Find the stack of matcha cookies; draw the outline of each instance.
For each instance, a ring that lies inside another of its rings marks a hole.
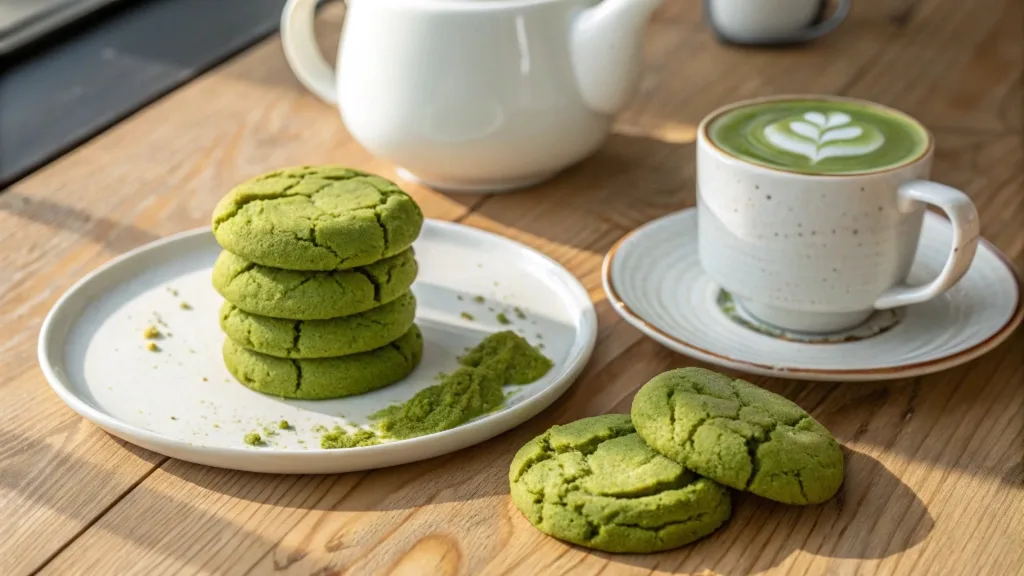
[[[750,383],[700,368],[683,368],[661,374],[644,385],[635,396],[630,415],[616,414],[597,416],[554,427],[524,445],[514,457],[509,474],[512,501],[539,530],[565,541],[609,552],[640,553],[661,551],[688,544],[717,530],[731,515],[730,487],[783,503],[803,505],[820,503],[834,496],[843,481],[844,463],[840,447],[829,431],[793,402]]]
[[[221,310],[220,323],[226,335],[222,357],[232,375],[245,386],[263,393],[286,398],[325,399],[364,393],[395,383],[408,375],[421,360],[423,337],[414,322],[416,302],[410,288],[419,271],[411,246],[421,231],[424,216],[415,202],[392,182],[364,172],[338,166],[311,166],[280,170],[253,178],[232,189],[218,204],[213,215],[213,232],[223,250],[213,269],[213,285],[226,301]]]

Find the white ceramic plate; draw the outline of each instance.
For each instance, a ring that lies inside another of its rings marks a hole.
[[[866,381],[910,377],[950,368],[982,355],[1004,341],[1022,321],[1021,286],[1007,259],[985,240],[980,243],[970,270],[955,287],[936,299],[899,310],[896,321],[875,317],[876,326],[851,331],[842,338],[812,343],[792,340],[790,335],[771,334],[751,328],[746,317],[729,306],[730,300],[701,268],[697,246],[697,213],[692,208],[654,220],[626,235],[607,253],[603,267],[603,286],[616,311],[628,322],[670,349],[706,362],[750,373],[809,380]],[[929,212],[926,216],[915,262],[908,281],[913,284],[927,282],[941,270],[952,244],[952,228],[947,220]]]
[[[396,465],[441,455],[484,441],[531,418],[558,398],[581,372],[595,345],[598,320],[587,293],[572,274],[539,252],[511,240],[467,226],[428,220],[415,246],[421,272],[413,288],[418,300],[417,321],[425,336],[424,357],[419,367],[401,383],[361,396],[327,401],[280,400],[249,390],[233,380],[222,363],[218,311],[222,301],[211,285],[211,269],[220,249],[208,228],[190,231],[156,241],[117,258],[79,281],[56,303],[43,324],[38,350],[41,367],[52,388],[72,409],[110,433],[145,448],[179,459],[212,466],[269,473],[334,473]],[[502,410],[438,434],[362,448],[321,451],[315,428],[366,424],[368,415],[436,383],[435,375],[455,369],[458,355],[493,331],[513,328],[534,344],[540,344],[555,365],[544,378],[528,385],[506,387],[511,395]],[[262,449],[244,445],[243,435],[284,419],[295,429],[276,432]],[[170,334],[158,342],[160,352],[148,351],[142,333],[152,323]],[[501,325],[496,318],[503,311],[513,324]],[[514,307],[526,314],[521,320]]]

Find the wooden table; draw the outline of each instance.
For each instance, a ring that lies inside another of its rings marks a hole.
[[[700,20],[697,2],[669,1],[647,31],[646,70],[639,94],[597,155],[538,189],[504,196],[450,196],[408,185],[427,215],[492,230],[537,247],[566,265],[589,289],[600,315],[599,345],[584,374],[561,400],[530,422],[483,444],[445,457],[374,472],[327,476],[275,476],[226,471],[184,463],[121,442],[79,418],[53,395],[36,364],[35,346],[40,322],[59,295],[85,273],[129,248],[207,222],[214,203],[234,182],[291,163],[341,162],[393,176],[392,166],[374,159],[350,140],[335,112],[302,89],[289,71],[274,37],[154,104],[0,194],[0,390],[0,574],[265,573],[312,574],[598,574],[694,573],[701,574],[1024,574],[1024,330],[978,361],[933,376],[876,384],[816,384],[759,378],[753,380],[796,401],[834,432],[846,449],[847,477],[840,495],[824,505],[799,509],[738,495],[731,523],[712,537],[674,552],[641,556],[612,556],[565,545],[534,530],[509,502],[506,473],[517,446],[552,424],[607,412],[625,412],[637,387],[662,370],[694,363],[645,337],[616,317],[600,288],[599,269],[603,253],[625,232],[655,217],[694,204],[694,127],[703,115],[723,103],[751,96],[788,92],[816,92],[864,97],[903,109],[923,120],[937,136],[935,178],[969,192],[981,210],[984,235],[1024,268],[1023,4],[1018,0],[860,0],[840,30],[813,45],[793,50],[749,50],[719,46]],[[325,45],[333,53],[344,8],[332,4],[319,19]]]

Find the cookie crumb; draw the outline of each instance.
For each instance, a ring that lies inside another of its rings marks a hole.
[[[277,425],[278,429],[287,430],[292,428],[287,420],[280,420]]]
[[[503,325],[508,325],[512,323],[511,321],[504,312],[502,312],[497,314],[496,318],[499,323]]]
[[[147,343],[146,348],[147,350],[152,352],[156,352],[161,350],[159,346],[155,343],[155,342],[151,341]]]
[[[182,300],[179,304],[179,308],[183,310],[191,310],[193,309],[191,305],[187,302]]]
[[[175,421],[178,419],[174,416],[170,416],[170,418],[171,420]]]
[[[161,331],[154,325],[149,325],[144,329],[143,333],[143,337],[150,340],[160,338],[162,335]]]
[[[335,426],[333,430],[327,432],[322,435],[320,443],[321,448],[326,449],[340,449],[370,446],[380,443],[377,434],[371,430],[361,429],[351,432],[344,429],[339,426]]]
[[[246,434],[243,438],[243,440],[246,445],[253,446],[258,446],[263,444],[262,438],[260,434],[255,432]]]
[[[522,320],[526,320],[526,315],[522,309],[518,307],[514,307],[513,311],[517,318]]]
[[[485,302],[485,298],[482,296],[477,295],[479,296],[474,296],[473,301],[477,303],[481,303],[481,304]]]
[[[461,312],[460,317],[466,320],[471,321],[475,320],[474,316],[471,314],[467,312]]]
[[[173,296],[178,296],[178,292],[176,289],[169,287],[167,287],[167,291]]]

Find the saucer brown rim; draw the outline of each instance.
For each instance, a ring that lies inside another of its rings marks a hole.
[[[971,347],[940,358],[916,363],[884,368],[856,369],[826,369],[781,367],[738,359],[702,348],[668,333],[647,321],[633,311],[619,295],[611,275],[611,266],[621,246],[649,224],[666,217],[672,216],[695,208],[691,207],[659,217],[623,235],[608,251],[602,264],[602,275],[606,293],[612,305],[641,324],[648,330],[686,349],[739,366],[744,366],[772,373],[780,377],[796,374],[803,375],[862,376],[894,375],[952,363],[949,367],[961,364],[957,360],[970,361],[994,347],[992,342],[1004,340],[1024,320],[1024,307],[1021,300],[1024,287],[1021,275],[1007,256],[994,245],[983,238],[980,239],[999,259],[1010,272],[1016,282],[1016,301],[1014,311],[1006,323],[987,338]]]

